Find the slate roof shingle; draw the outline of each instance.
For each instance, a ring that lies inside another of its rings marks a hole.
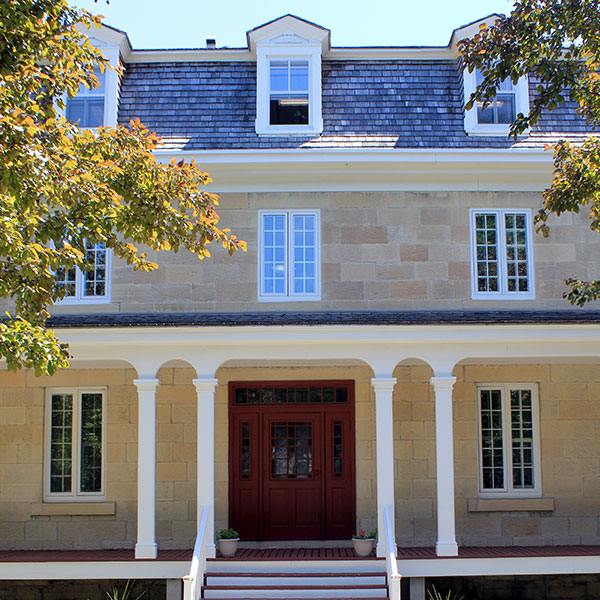
[[[182,150],[272,149],[397,148],[497,148],[540,148],[567,135],[577,140],[588,130],[575,111],[576,104],[568,102],[551,112],[545,112],[529,135],[515,141],[503,136],[469,136],[464,133],[462,76],[454,60],[421,61],[413,60],[324,60],[322,64],[322,110],[324,126],[322,135],[311,137],[277,137],[259,136],[255,133],[256,103],[256,63],[242,61],[214,62],[134,63],[127,65],[122,81],[119,114],[121,124],[137,118],[162,137],[165,149]],[[529,85],[530,96],[535,95],[538,82],[532,75]]]

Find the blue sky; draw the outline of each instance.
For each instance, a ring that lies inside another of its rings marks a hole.
[[[216,38],[218,46],[246,47],[245,31],[289,12],[332,30],[332,46],[408,46],[415,45],[442,46],[447,44],[453,29],[494,12],[509,13],[513,3],[509,0],[327,0],[212,0],[208,2],[201,0],[111,0],[109,5],[105,0],[71,0],[71,4],[105,16],[105,23],[126,31],[135,49],[175,47],[181,48],[204,47],[206,38]]]

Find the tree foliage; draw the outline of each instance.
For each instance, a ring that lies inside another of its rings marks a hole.
[[[501,82],[508,78],[515,83],[523,76],[535,73],[538,82],[528,115],[519,114],[511,126],[510,134],[516,137],[538,121],[544,110],[552,110],[569,100],[577,104],[579,113],[592,129],[600,124],[600,25],[599,0],[518,0],[509,16],[499,18],[492,27],[483,26],[476,36],[459,42],[459,50],[465,65],[471,72],[475,67],[483,73],[483,80],[471,97],[466,108],[471,108],[475,102],[488,102],[493,99]],[[551,187],[543,192],[543,207],[536,216],[537,230],[545,236],[549,234],[547,220],[551,214],[560,215],[565,212],[577,213],[583,208],[589,209],[590,229],[600,233],[600,140],[591,134],[578,145],[562,139],[554,147],[554,179]],[[566,282],[570,289],[565,295],[572,304],[583,305],[600,297],[600,281],[585,281],[569,277]]]
[[[65,0],[3,0],[0,7],[0,297],[12,300],[15,309],[0,324],[0,356],[5,358],[9,368],[34,367],[37,374],[53,372],[68,365],[69,351],[45,325],[49,307],[66,293],[56,283],[55,272],[61,268],[86,270],[86,244],[103,244],[135,269],[148,271],[158,268],[137,245],[156,250],[189,250],[201,259],[210,255],[208,247],[211,242],[219,243],[231,253],[246,246],[226,229],[220,229],[214,207],[218,198],[202,189],[210,179],[193,161],[159,165],[152,155],[160,140],[139,122],[122,127],[87,130],[67,122],[61,115],[66,97],[73,97],[82,85],[92,89],[98,83],[93,67],[107,68],[106,60],[78,30],[78,26],[99,27],[99,19],[84,11],[70,8]]]

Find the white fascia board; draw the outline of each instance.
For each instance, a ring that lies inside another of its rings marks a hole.
[[[398,560],[398,571],[405,577],[489,576],[516,575],[582,574],[591,573],[598,573],[600,569],[600,556],[551,556],[549,557],[479,558],[454,558]]]
[[[132,51],[128,54],[127,62],[132,63],[196,62],[221,62],[238,61],[255,62],[257,57],[244,48],[234,49],[141,49]],[[424,61],[433,60],[452,60],[456,58],[456,48],[452,47],[392,48],[333,48],[323,56],[325,60],[343,61],[360,60],[420,60]]]
[[[203,327],[199,326],[167,327],[54,328],[59,338],[71,344],[114,344],[146,347],[151,342],[156,344],[209,343],[214,347],[236,344],[254,344],[258,342],[273,346],[288,345],[292,342],[314,344],[346,344],[350,341],[373,345],[440,344],[467,346],[479,346],[489,344],[500,349],[512,344],[535,345],[535,351],[544,355],[548,344],[580,344],[583,352],[585,344],[593,344],[592,354],[600,357],[600,324],[540,324],[498,325],[294,325]],[[573,348],[565,349],[565,354],[572,353]],[[513,347],[512,351],[517,357],[518,351]]]
[[[129,561],[97,561],[17,562],[0,562],[0,580],[69,580],[92,579],[179,579],[188,574],[190,566],[190,561],[131,560]]]
[[[169,49],[165,50],[157,49],[149,49],[145,50],[133,50],[129,56],[128,63],[152,63],[175,62],[237,62],[242,61],[255,62],[256,58],[251,55],[247,49]]]
[[[297,192],[318,191],[434,191],[438,190],[483,191],[543,191],[552,181],[553,163],[551,154],[538,149],[492,150],[396,149],[395,148],[366,150],[304,149],[262,151],[242,150],[207,152],[159,150],[154,153],[159,162],[170,162],[172,158],[193,159],[211,174],[213,182],[210,191],[221,192],[258,191]]]
[[[457,56],[457,51],[456,47],[416,47],[394,48],[396,47],[350,48],[332,48],[326,56],[326,60],[338,60],[342,61],[359,60],[420,60],[424,61],[431,60],[454,60]]]

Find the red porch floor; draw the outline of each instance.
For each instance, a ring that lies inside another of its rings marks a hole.
[[[569,556],[600,556],[600,545],[570,545],[564,546],[483,547],[459,547],[459,558],[507,558]],[[134,561],[134,550],[74,550],[72,551],[0,551],[0,562],[31,562]],[[234,559],[217,558],[216,560],[342,560],[357,559],[351,548],[301,548],[285,549],[239,549]],[[436,556],[434,547],[400,547],[398,551],[398,558],[402,560],[413,559],[445,559]],[[168,561],[190,561],[192,556],[192,550],[160,550],[157,560]]]

